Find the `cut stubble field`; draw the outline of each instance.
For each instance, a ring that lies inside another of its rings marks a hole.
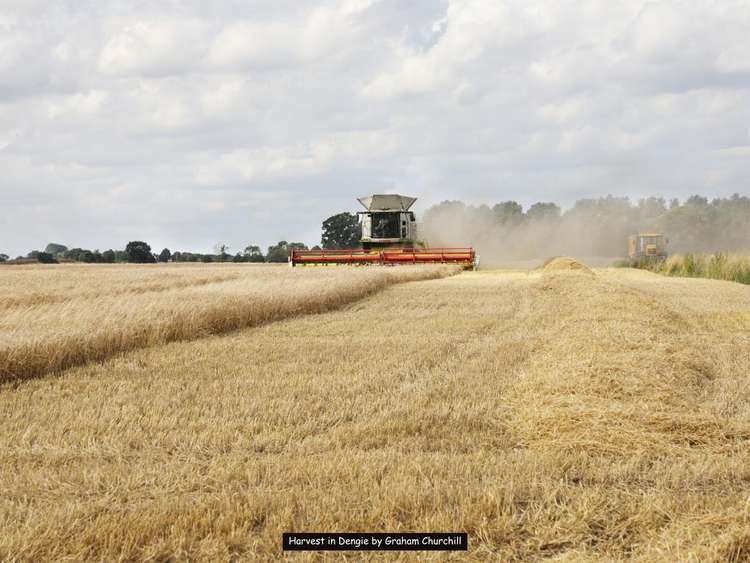
[[[586,271],[431,273],[436,279],[378,286],[318,315],[319,309],[295,310],[292,317],[203,339],[200,331],[177,342],[135,346],[101,361],[0,386],[0,560],[247,560],[279,558],[283,531],[468,531],[468,553],[424,555],[433,558],[498,559],[743,561],[750,553],[750,287],[720,281],[666,278],[639,270]],[[396,275],[408,282],[407,269],[384,274],[378,269],[335,268],[297,272],[287,291],[323,276],[323,292],[347,285],[342,276]],[[415,554],[369,553],[365,558],[413,560]],[[6,299],[44,292],[23,292],[2,281]],[[241,277],[217,284],[250,284]],[[231,271],[204,269],[197,277]],[[299,554],[294,559],[315,559],[316,554]],[[361,553],[336,556],[363,559]],[[132,283],[161,283],[157,278]]]

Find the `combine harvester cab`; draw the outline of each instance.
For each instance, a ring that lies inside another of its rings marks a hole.
[[[311,265],[363,265],[434,264],[438,263],[459,265],[468,270],[473,270],[476,266],[476,256],[473,248],[427,248],[417,245],[417,228],[414,213],[409,210],[417,198],[392,194],[377,194],[357,199],[367,211],[358,212],[361,229],[360,249],[323,250],[304,250],[292,249],[289,258],[290,266]]]

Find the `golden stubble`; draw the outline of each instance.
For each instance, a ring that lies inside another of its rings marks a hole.
[[[723,281],[669,279],[630,270],[595,270],[593,274],[564,271],[527,273],[481,272],[393,286],[337,311],[294,318],[218,336],[139,349],[51,376],[0,388],[0,529],[0,560],[271,560],[279,557],[282,531],[468,531],[471,551],[451,557],[476,560],[653,560],[742,561],[750,554],[750,394],[748,349],[750,288]],[[349,554],[334,558],[412,561],[414,554]],[[301,554],[299,560],[317,560],[316,554]],[[443,553],[421,558],[452,558]]]

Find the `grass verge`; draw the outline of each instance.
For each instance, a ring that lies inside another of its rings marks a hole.
[[[705,254],[688,253],[683,255],[673,255],[662,261],[645,261],[637,263],[635,267],[670,276],[705,278],[737,282],[750,285],[750,259],[745,255],[723,253]]]

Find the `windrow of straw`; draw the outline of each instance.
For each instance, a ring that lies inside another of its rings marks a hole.
[[[674,255],[661,262],[643,262],[636,266],[669,276],[675,276],[705,278],[737,282],[750,285],[750,258],[745,255],[722,253],[715,253],[711,255],[689,253],[684,255]]]
[[[265,323],[301,314],[319,313],[344,306],[396,283],[437,278],[457,272],[455,268],[443,266],[388,268],[333,268],[318,270],[293,270],[280,267],[246,268],[242,277],[233,281],[144,293],[104,295],[93,298],[77,298],[62,302],[6,309],[0,323],[0,383],[29,378],[92,361],[102,360],[120,352],[178,340],[192,339]]]

